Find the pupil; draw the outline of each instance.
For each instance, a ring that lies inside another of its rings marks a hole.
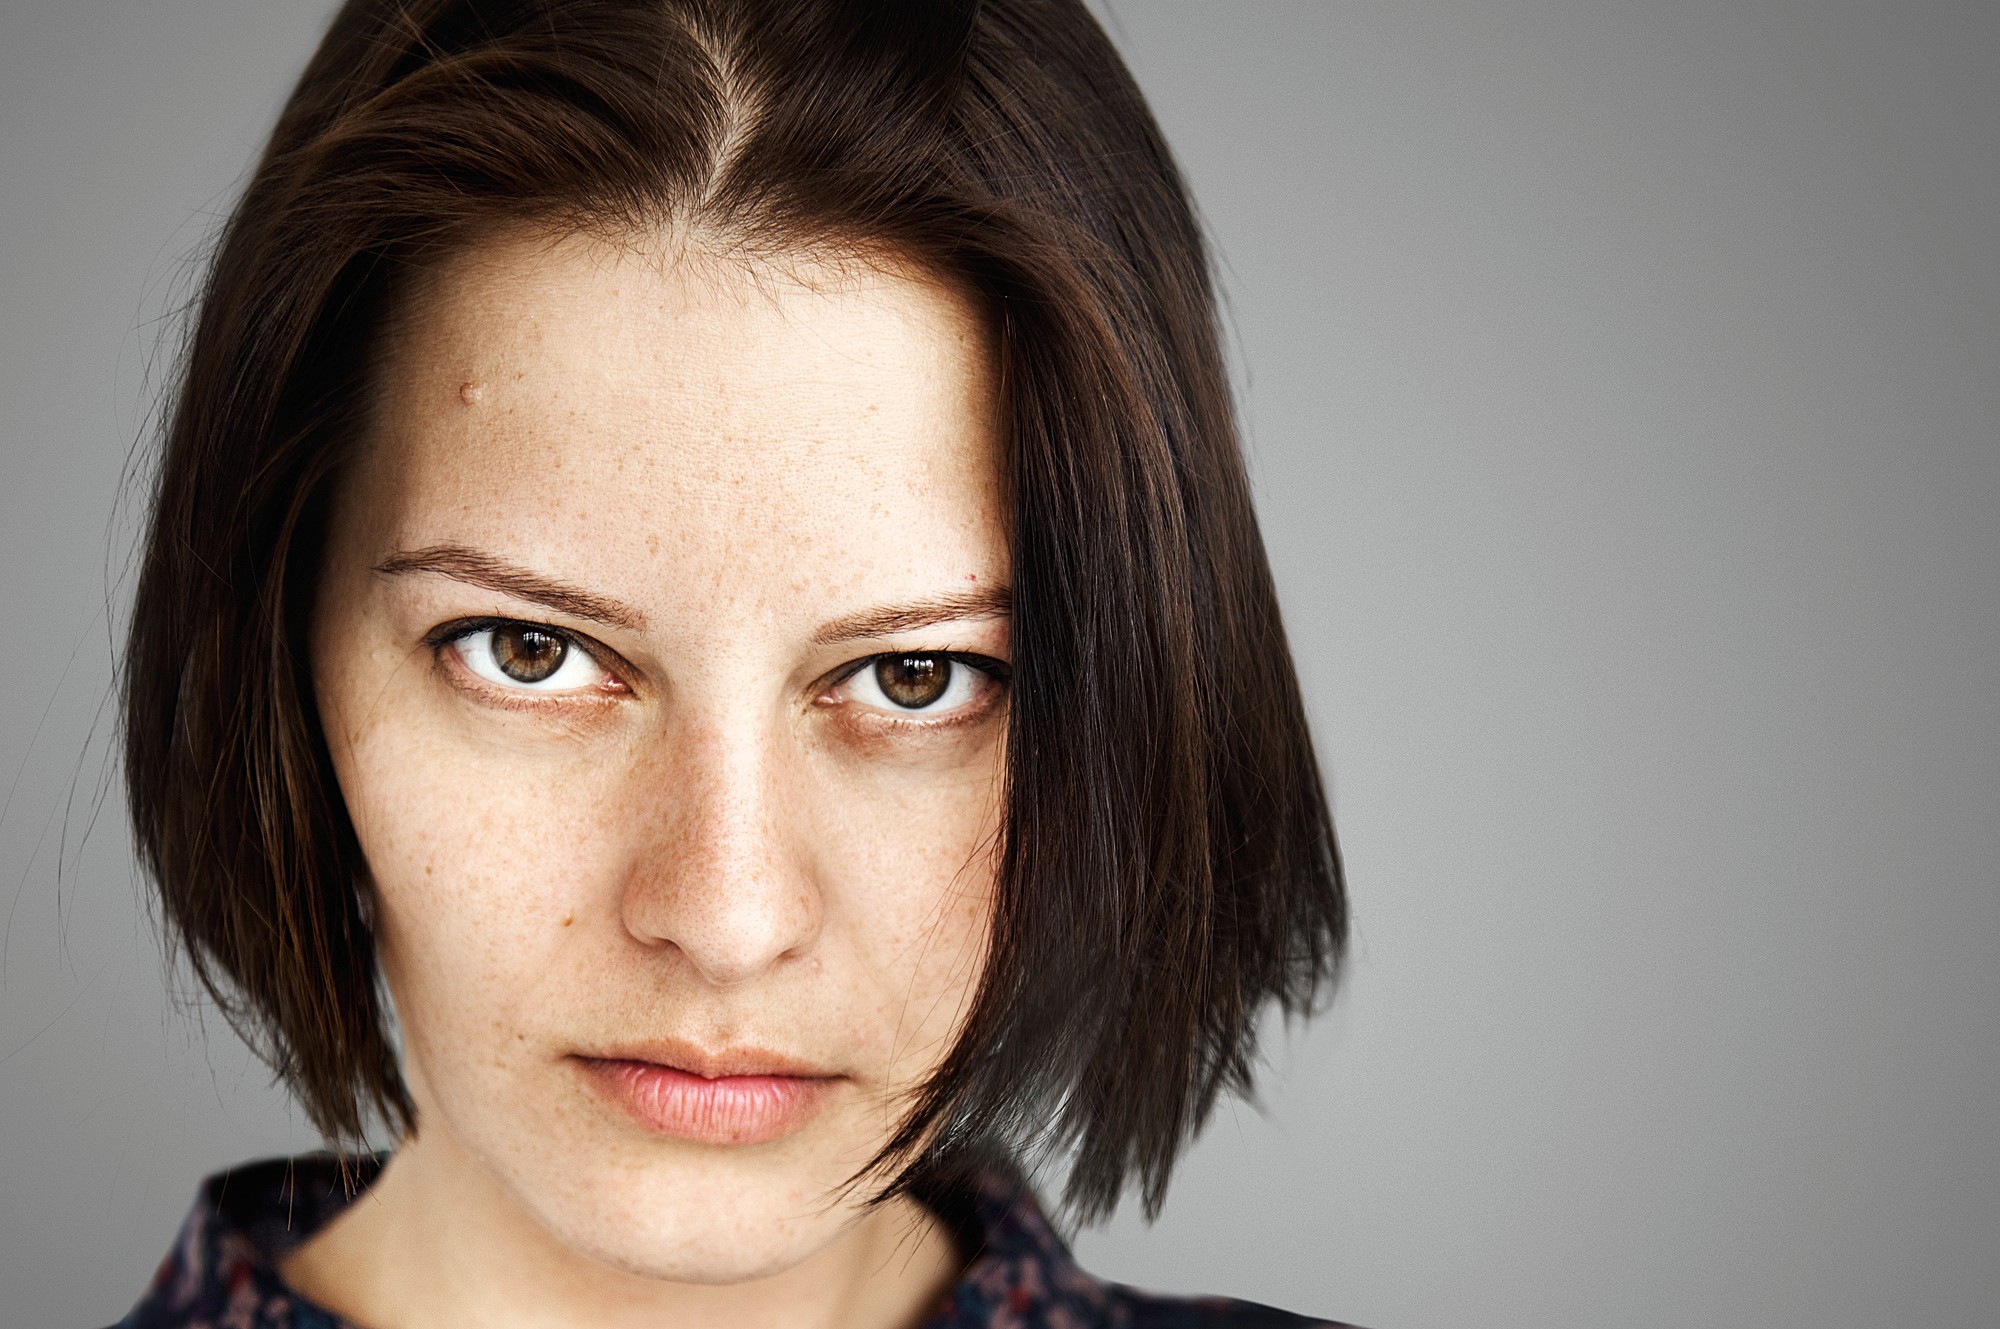
[[[501,671],[514,681],[528,683],[544,681],[554,673],[566,656],[567,646],[563,639],[553,634],[531,628],[498,628],[493,633],[493,652]]]
[[[875,665],[876,679],[884,694],[899,707],[919,709],[934,703],[944,694],[950,682],[951,660],[930,654],[881,658]]]

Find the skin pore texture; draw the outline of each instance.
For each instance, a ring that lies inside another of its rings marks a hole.
[[[911,1326],[921,1321],[963,1261],[943,1225],[910,1200],[871,1208],[841,1186],[891,1134],[906,1095],[948,1052],[985,961],[997,851],[1007,704],[1007,527],[992,338],[968,303],[945,285],[889,263],[719,258],[686,240],[513,235],[483,240],[419,281],[384,345],[371,430],[337,497],[311,627],[311,669],[333,763],[373,881],[381,962],[398,1015],[419,1125],[372,1188],[282,1266],[300,1292],[370,1329],[452,1326]]]

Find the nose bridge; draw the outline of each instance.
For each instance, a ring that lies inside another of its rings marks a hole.
[[[642,829],[628,874],[622,907],[626,930],[647,944],[672,944],[708,982],[723,985],[744,982],[811,944],[822,917],[817,886],[786,820],[786,800],[780,796],[784,763],[783,739],[762,716],[745,711],[681,715],[640,768]]]

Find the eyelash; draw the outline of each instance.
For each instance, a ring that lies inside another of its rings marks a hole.
[[[559,638],[568,648],[581,651],[617,682],[622,693],[631,691],[620,674],[630,668],[614,651],[574,632],[548,624],[502,617],[485,616],[455,620],[433,629],[421,642],[442,665],[444,650],[479,632],[505,628],[527,629]],[[946,650],[880,652],[855,659],[840,667],[820,691],[822,695],[842,686],[883,659],[911,654],[947,660],[979,672],[1004,690],[1011,685],[1012,668],[1005,662],[979,653]],[[453,679],[458,686],[472,688],[510,708],[535,708],[606,700],[603,694],[583,696],[573,693],[543,693],[501,688],[486,682],[468,683]],[[901,729],[943,729],[970,722],[987,713],[990,705],[965,706],[943,719],[927,719],[877,710],[878,723]]]

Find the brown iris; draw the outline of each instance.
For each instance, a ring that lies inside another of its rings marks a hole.
[[[932,655],[881,656],[874,665],[877,682],[887,698],[900,707],[920,709],[936,702],[947,690],[951,678],[952,662],[948,657]]]
[[[560,636],[528,626],[503,626],[492,629],[491,650],[498,667],[509,678],[520,683],[535,683],[544,681],[556,672],[567,655],[568,643]]]

